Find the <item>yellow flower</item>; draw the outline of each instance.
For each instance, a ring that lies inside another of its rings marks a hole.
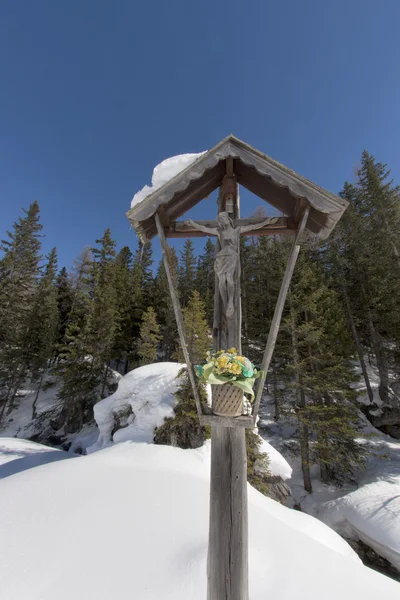
[[[217,360],[217,365],[219,368],[223,368],[227,366],[229,361],[228,357],[224,356],[220,356]]]
[[[230,354],[237,354],[237,352],[236,348],[233,347],[229,349],[226,351]]]
[[[241,366],[239,364],[235,363],[232,365],[231,365],[230,369],[233,374],[241,374],[242,372]]]

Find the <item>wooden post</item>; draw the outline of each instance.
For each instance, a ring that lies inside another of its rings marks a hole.
[[[259,410],[265,382],[276,341],[279,330],[282,315],[287,295],[300,248],[299,241],[306,225],[309,213],[309,205],[305,209],[297,230],[296,236],[289,255],[288,261],[282,282],[271,325],[263,357],[261,369],[264,371],[264,375],[258,379],[257,391],[253,410],[254,426],[256,426],[257,417]]]
[[[156,212],[155,219],[158,233],[161,244],[164,265],[166,273],[177,326],[181,345],[187,367],[189,378],[194,396],[199,418],[201,420],[202,412],[200,399],[196,383],[194,371],[189,354],[187,346],[182,313],[170,266],[169,253],[169,247],[164,232],[159,215]]]
[[[247,459],[244,427],[234,427],[211,425],[211,470],[209,538],[207,571],[208,585],[207,600],[248,600],[248,519],[247,496]],[[220,349],[223,342],[221,331],[228,327],[228,338],[237,349],[241,348],[240,315],[240,279],[235,286],[235,314],[233,318],[226,319],[227,323],[221,323],[221,303],[217,283],[215,293],[214,338],[215,350]],[[219,213],[224,210],[222,199],[220,194],[219,205]],[[236,201],[235,218],[239,217],[239,208]]]

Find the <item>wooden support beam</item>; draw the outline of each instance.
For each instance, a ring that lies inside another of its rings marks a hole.
[[[262,228],[245,233],[246,236],[260,236],[271,235],[292,234],[296,234],[296,228],[288,217],[271,217],[266,225]],[[204,237],[206,234],[188,225],[183,221],[176,221],[170,223],[168,228],[164,228],[166,237],[171,238]],[[261,218],[250,218],[246,219],[234,219],[234,225],[235,227],[253,224],[255,225],[266,220]],[[216,221],[212,220],[195,221],[205,227],[214,228],[218,227]]]
[[[213,427],[224,427],[247,428],[254,428],[253,422],[253,418],[251,416],[229,417],[223,417],[211,414],[210,415],[202,414],[199,422],[203,425],[209,425]]]
[[[288,261],[282,282],[269,333],[262,362],[261,368],[264,372],[263,377],[259,378],[257,388],[255,401],[253,409],[253,423],[255,427],[259,410],[265,382],[276,342],[286,298],[299,252],[300,248],[299,241],[306,225],[309,214],[309,206],[307,206],[302,216],[289,256]]]
[[[245,437],[245,427],[250,425],[251,419],[245,416],[232,418],[220,417],[213,415],[202,415],[202,421],[209,421],[211,428],[211,469],[209,537],[207,579],[207,600],[248,600],[248,520],[247,497],[247,461]],[[236,281],[235,294],[235,318],[226,318],[222,307],[217,278],[216,283],[214,310],[214,350],[234,346],[239,349],[241,336],[240,325],[240,282]],[[239,217],[239,203],[236,195],[233,213],[233,217]],[[218,208],[220,212],[224,210],[222,190],[220,191]],[[217,252],[221,249],[217,239]]]
[[[217,427],[211,427],[211,448],[210,517],[208,558],[207,570],[208,574],[208,581],[207,600],[248,600],[248,527],[247,504],[247,468],[245,434],[244,428]]]
[[[155,220],[159,237],[161,244],[163,260],[168,282],[172,302],[180,340],[181,345],[187,367],[188,373],[192,388],[199,418],[201,418],[202,412],[201,404],[196,382],[194,370],[189,354],[187,346],[182,313],[170,266],[170,251],[158,213],[155,213]]]

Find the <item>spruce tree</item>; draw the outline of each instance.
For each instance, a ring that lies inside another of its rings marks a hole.
[[[8,239],[1,242],[0,249],[3,253],[0,265],[0,421],[7,407],[9,412],[12,408],[18,388],[23,382],[27,367],[22,341],[25,334],[28,318],[33,306],[40,273],[41,247],[40,241],[42,226],[39,221],[39,204],[35,201],[30,206],[28,210],[23,209],[24,216],[19,218],[14,224],[12,232],[7,232]]]
[[[141,366],[155,362],[157,358],[157,348],[160,340],[159,329],[160,329],[156,319],[156,314],[154,308],[150,306],[143,315],[142,323],[140,329],[140,338],[138,346],[138,354],[140,358]]]
[[[200,297],[199,291],[195,290],[189,300],[188,304],[183,310],[183,317],[187,346],[190,358],[193,364],[200,364],[205,358],[206,353],[212,344],[212,342],[209,336],[209,332],[205,315],[205,310],[204,303]],[[173,357],[180,362],[184,362],[184,357],[181,345]]]
[[[215,277],[214,265],[215,259],[215,246],[211,239],[208,238],[204,248],[204,253],[198,257],[198,261],[196,277],[196,288],[200,294],[205,306],[205,312],[208,325],[212,327],[213,323],[214,303]]]
[[[192,240],[188,239],[185,242],[183,251],[180,253],[180,257],[178,271],[178,290],[181,304],[184,308],[188,303],[190,298],[195,288],[196,270],[196,261]]]
[[[161,259],[154,282],[153,295],[155,308],[157,312],[157,320],[160,325],[161,342],[160,345],[160,352],[164,360],[170,360],[176,351],[179,337],[178,336],[177,327],[173,308],[166,274],[163,260]],[[176,280],[178,261],[175,249],[171,247],[169,255],[170,267],[173,276]]]
[[[66,267],[63,267],[57,276],[55,285],[57,293],[57,302],[59,319],[57,338],[57,347],[59,348],[64,339],[73,303],[73,290],[72,283],[68,274]]]

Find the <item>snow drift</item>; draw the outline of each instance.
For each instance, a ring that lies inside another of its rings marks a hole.
[[[359,489],[322,506],[320,510],[320,518],[340,532],[356,539],[360,539],[388,561],[400,571],[400,477],[395,481],[378,481],[363,486]]]
[[[113,394],[97,403],[94,407],[94,416],[99,429],[99,437],[97,442],[92,446],[88,448],[88,452],[92,452],[108,445],[113,442],[132,440],[139,442],[153,442],[154,428],[163,424],[164,419],[173,415],[173,411],[176,401],[173,395],[179,385],[178,374],[184,364],[166,362],[148,365],[135,369],[120,379],[117,391]],[[124,415],[123,427],[112,435],[116,423],[116,419],[120,419]]]
[[[206,565],[209,491],[209,461],[205,449],[187,450],[147,444],[122,443],[84,457],[41,466],[0,481],[0,513],[8,517],[0,521],[0,594],[8,600],[86,600],[90,598],[128,600],[203,600],[206,596]],[[374,600],[378,597],[396,597],[400,591],[397,583],[364,567],[349,546],[334,532],[312,517],[283,507],[249,487],[250,600],[307,598],[311,600],[353,600],[359,598]]]

